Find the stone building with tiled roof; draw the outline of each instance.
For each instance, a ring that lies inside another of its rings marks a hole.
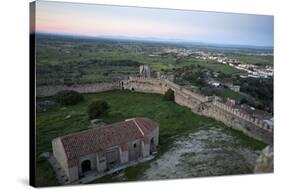
[[[60,166],[64,171],[67,178],[67,182],[70,183],[78,180],[90,174],[94,174],[103,173],[122,165],[147,157],[155,151],[159,140],[159,127],[157,123],[147,118],[133,118],[125,121],[112,124],[105,126],[90,129],[80,132],[56,138],[52,141],[53,153],[54,156]]]

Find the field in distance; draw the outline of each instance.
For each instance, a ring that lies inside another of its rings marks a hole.
[[[226,74],[246,74],[243,70],[239,70],[224,64],[220,64],[215,61],[196,59],[194,55],[200,53],[208,52],[213,53],[223,53],[229,57],[234,58],[241,59],[241,63],[246,64],[273,65],[273,55],[259,56],[264,51],[249,49],[242,49],[220,48],[191,45],[154,42],[140,41],[132,41],[112,39],[88,38],[83,39],[67,36],[54,36],[38,34],[36,38],[36,43],[37,55],[36,59],[37,73],[37,85],[56,84],[65,84],[101,82],[117,80],[138,72],[139,65],[150,65],[155,76],[157,71],[160,72],[191,65],[199,65],[216,72],[220,72]]]

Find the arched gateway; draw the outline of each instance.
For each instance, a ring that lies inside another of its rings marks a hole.
[[[81,167],[82,173],[85,173],[91,170],[91,164],[90,160],[85,160],[81,163]]]

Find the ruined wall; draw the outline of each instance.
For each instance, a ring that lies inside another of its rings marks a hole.
[[[122,88],[141,92],[150,93],[154,93],[163,94],[169,89],[173,89],[175,96],[175,101],[177,104],[191,108],[193,112],[202,115],[210,117],[222,122],[226,125],[234,129],[241,131],[245,134],[251,137],[269,144],[273,144],[273,129],[263,124],[261,120],[256,119],[247,114],[241,113],[238,109],[233,109],[218,101],[192,92],[170,81],[166,80],[155,79],[149,78],[129,78],[129,80],[123,82]]]
[[[74,85],[70,86],[64,85],[55,85],[37,86],[36,89],[36,96],[39,97],[50,96],[54,95],[58,92],[64,90],[73,90],[82,93],[91,93],[107,91],[117,89],[121,89],[121,85],[120,82],[113,82],[111,83],[100,83],[90,84]]]

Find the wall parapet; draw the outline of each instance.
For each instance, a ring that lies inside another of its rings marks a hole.
[[[82,93],[93,93],[106,91],[120,89],[125,89],[134,90],[147,93],[151,93],[164,94],[168,89],[172,89],[175,93],[175,102],[181,105],[191,108],[196,113],[205,115],[219,120],[223,122],[232,128],[231,121],[225,121],[229,115],[233,118],[237,118],[237,119],[242,121],[242,123],[246,123],[252,127],[258,128],[262,130],[268,136],[273,136],[273,127],[270,127],[262,121],[242,112],[238,109],[233,108],[219,101],[219,99],[213,97],[205,96],[195,93],[179,85],[168,80],[162,79],[149,78],[139,77],[129,77],[129,79],[119,81],[115,82],[105,83],[99,83],[79,85],[68,86],[64,85],[40,86],[36,87],[36,96],[40,97],[47,96],[51,96],[62,90],[73,90]],[[210,104],[211,110],[202,110],[204,111],[208,111],[210,112],[199,112],[198,107],[203,104]],[[212,111],[216,111],[220,109],[220,115],[218,116],[211,112]],[[251,134],[252,137],[256,134]],[[230,114],[228,115],[224,113],[226,113]]]
[[[91,84],[73,85],[69,86],[65,85],[49,85],[37,86],[36,89],[36,96],[39,97],[53,96],[54,95],[58,92],[64,90],[73,90],[82,93],[91,93],[107,91],[112,90],[121,89],[121,87],[120,82],[108,82],[106,83],[97,83]]]
[[[164,91],[159,92],[159,93],[164,94],[169,88],[175,91],[175,96],[179,95],[184,98],[186,98],[182,100],[189,101],[189,97],[190,98],[198,102],[198,104],[209,102],[214,105],[214,107],[218,108],[224,111],[229,113],[235,117],[242,120],[247,122],[266,131],[271,133],[273,132],[273,128],[268,126],[263,123],[263,121],[253,117],[240,111],[239,110],[226,105],[215,98],[212,98],[208,96],[204,96],[193,92],[173,82],[166,79],[145,78],[143,77],[130,77],[129,80],[131,82],[135,82],[144,84],[144,85],[149,83],[150,84],[155,85],[155,87],[160,85],[162,86]],[[189,104],[184,102],[181,104]]]
[[[167,88],[169,88],[173,90],[177,93],[184,93],[180,95],[187,95],[192,97],[201,102],[205,102],[208,101],[208,97],[203,96],[199,94],[198,94],[186,89],[179,85],[166,79],[157,79],[153,78],[137,77],[130,77],[129,80],[131,82],[140,82],[155,83],[160,84],[160,83],[166,87]]]
[[[224,111],[226,111],[234,115],[238,118],[242,119],[251,123],[257,126],[262,129],[267,130],[269,132],[273,132],[273,128],[268,126],[269,125],[264,124],[262,120],[255,118],[238,110],[228,106],[223,103],[220,102],[216,100],[213,100],[213,105],[214,105],[219,108],[220,108]]]

